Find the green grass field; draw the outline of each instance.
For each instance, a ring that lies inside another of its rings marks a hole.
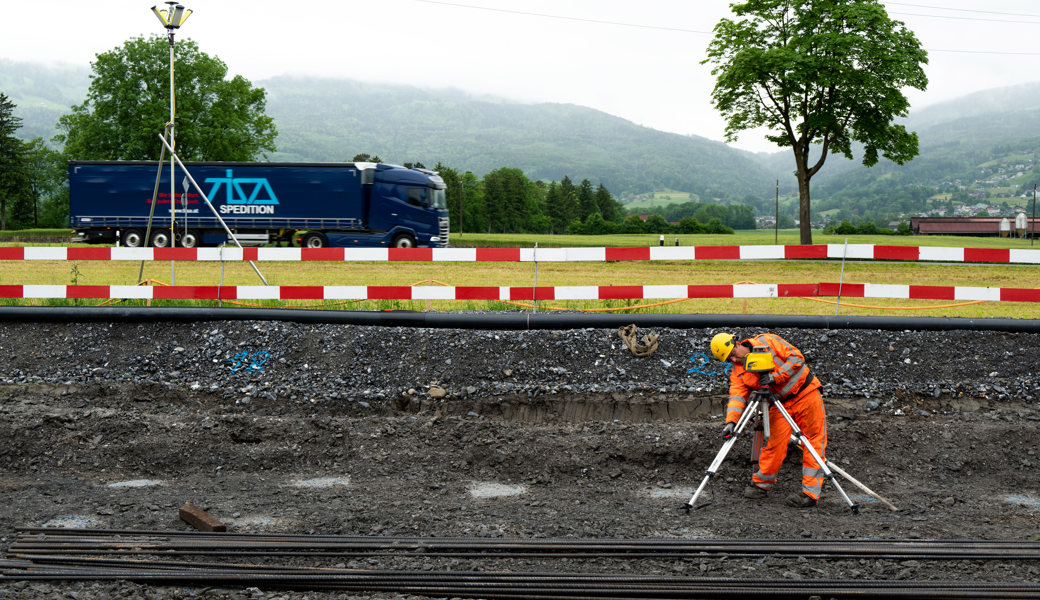
[[[625,207],[631,212],[639,212],[673,204],[680,204],[690,202],[699,202],[700,198],[695,195],[691,198],[691,194],[688,192],[669,190],[653,192],[653,198],[641,198],[625,204]]]
[[[820,260],[814,261],[661,261],[541,263],[363,262],[263,262],[256,265],[270,285],[376,285],[397,286],[420,285],[485,286],[693,285],[751,283],[813,283],[826,282],[1040,288],[1040,265],[902,263],[863,261]],[[1040,317],[1040,306],[1034,303],[938,301],[849,298],[756,298],[748,299],[698,299],[675,301],[638,300],[538,302],[537,310],[585,310],[623,312],[816,315],[896,315],[1025,318]],[[131,285],[142,279],[157,285],[263,285],[249,263],[173,262],[81,261],[1,261],[0,285],[26,284],[77,285]],[[362,310],[534,310],[533,304],[472,301],[291,301],[245,302],[224,302],[222,305]],[[563,236],[455,234],[452,246],[507,247],[583,247],[657,245],[659,236]],[[991,238],[870,236],[848,236],[848,244],[910,245],[982,248],[1040,248],[1025,240]],[[702,246],[774,244],[773,231],[759,231],[717,236],[678,236],[681,244]],[[100,304],[143,305],[142,301],[0,299],[2,305],[96,305]],[[846,237],[815,234],[816,244],[845,244]],[[779,244],[798,244],[797,230],[780,231]],[[217,305],[206,301],[153,301],[155,305]],[[672,245],[676,236],[668,236],[665,243]],[[1,246],[25,245],[0,241]]]

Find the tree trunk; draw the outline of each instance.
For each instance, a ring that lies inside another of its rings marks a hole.
[[[795,150],[796,174],[799,191],[799,220],[800,244],[805,245],[812,245],[812,236],[810,212],[810,183],[811,175],[809,174],[807,156],[800,155],[796,146]]]
[[[799,220],[800,244],[805,245],[812,245],[812,236],[810,210],[810,190],[808,177],[798,177],[799,191]]]

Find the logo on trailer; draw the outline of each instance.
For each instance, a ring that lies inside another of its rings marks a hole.
[[[225,178],[206,178],[204,182],[214,184],[207,195],[211,202],[215,202],[219,194],[223,194],[225,204],[221,205],[219,209],[222,214],[258,214],[273,215],[275,211],[274,206],[279,204],[277,197],[266,178],[234,178],[232,169],[227,169]]]

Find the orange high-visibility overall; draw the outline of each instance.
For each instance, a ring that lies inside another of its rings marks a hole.
[[[819,389],[822,383],[810,372],[801,352],[787,341],[773,334],[765,333],[740,342],[746,345],[768,347],[773,356],[774,368],[771,373],[775,379],[769,388],[779,399],[820,457],[826,460],[827,431],[825,411]],[[771,408],[769,414],[770,439],[760,453],[758,471],[752,475],[753,484],[767,491],[772,487],[786,455],[792,429],[777,409]],[[734,365],[730,378],[730,391],[725,422],[737,423],[752,392],[761,389],[759,374],[746,371],[742,365]],[[824,478],[823,471],[807,449],[803,448],[802,469],[802,491],[818,501]]]

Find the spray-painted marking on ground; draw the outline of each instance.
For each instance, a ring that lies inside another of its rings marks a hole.
[[[485,498],[508,497],[520,495],[527,493],[527,487],[523,485],[512,485],[484,482],[486,483],[476,483],[470,486],[468,491],[471,496],[475,498]]]
[[[728,376],[729,372],[732,368],[732,363],[718,363],[710,359],[706,354],[699,352],[689,357],[694,364],[693,367],[687,370],[688,375],[694,373],[709,376],[713,376],[719,373]]]
[[[236,373],[241,369],[252,372],[262,372],[264,365],[271,355],[266,351],[259,351],[255,352],[244,351],[236,353],[232,358],[226,360],[231,363],[231,372]]]
[[[143,479],[136,480],[132,480],[109,483],[106,487],[115,488],[136,488],[158,486],[163,484],[163,480]]]
[[[345,476],[341,477],[329,477],[321,477],[306,479],[298,479],[291,482],[293,486],[305,488],[328,488],[336,486],[350,486],[350,477]]]
[[[1040,499],[1031,496],[1021,495],[1015,495],[1013,496],[1006,496],[1006,502],[1008,503],[1031,508],[1040,508]]]
[[[67,528],[76,528],[78,529],[94,527],[99,523],[95,520],[87,517],[77,516],[64,516],[57,517],[43,523],[40,527]]]
[[[0,298],[80,299],[209,300],[408,300],[563,301],[640,299],[653,300],[688,299],[838,297],[972,301],[1040,302],[1040,288],[1016,288],[820,282],[816,283],[784,284],[662,285],[533,287],[529,286],[153,286],[117,285],[0,285]]]
[[[655,488],[648,491],[649,496],[656,499],[675,499],[688,500],[695,492],[694,488]]]
[[[0,248],[0,260],[103,260],[126,261],[375,261],[476,262],[577,262],[691,260],[810,260],[835,259],[1040,264],[1040,250],[1035,249],[892,246],[869,244],[822,244],[814,245],[692,246],[604,247],[582,248],[175,248],[61,247],[14,246]]]

